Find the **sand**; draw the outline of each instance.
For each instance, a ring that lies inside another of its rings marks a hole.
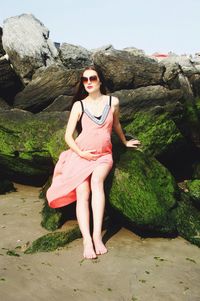
[[[38,196],[40,188],[15,184],[17,191],[0,196],[0,301],[7,301],[48,301],[64,300],[75,301],[150,301],[200,301],[200,248],[179,237],[171,239],[167,238],[149,238],[143,239],[134,233],[124,228],[113,234],[106,243],[109,253],[99,256],[94,260],[87,260],[82,258],[82,239],[77,239],[67,246],[48,253],[44,252],[30,255],[26,255],[15,247],[22,246],[49,232],[40,226],[41,217],[40,213],[43,201]],[[7,250],[15,250],[20,256],[11,256],[7,255]],[[69,220],[63,227],[67,228],[78,222]]]

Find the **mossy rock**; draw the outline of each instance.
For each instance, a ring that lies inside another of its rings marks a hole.
[[[44,204],[41,214],[42,212],[42,217],[41,226],[50,231],[53,231],[57,229],[61,226],[62,222],[62,213],[60,209],[59,208],[57,209],[50,208],[47,201],[45,199]]]
[[[43,236],[34,241],[31,246],[26,249],[24,253],[27,254],[32,254],[38,252],[48,252],[56,250],[59,247],[63,247],[74,240],[81,237],[82,236],[80,230],[78,226],[75,227],[67,231],[50,233]]]
[[[171,153],[176,152],[182,145],[186,143],[184,138],[177,127],[175,123],[169,116],[168,113],[156,114],[150,111],[148,112],[139,112],[134,115],[133,121],[124,127],[125,131],[130,134],[136,137],[141,141],[142,145],[142,150],[146,152],[150,155],[158,156],[159,155],[163,155],[170,152]]]
[[[190,200],[188,195],[184,193],[182,193],[182,198],[181,196],[182,201],[178,202],[178,206],[174,209],[172,213],[176,222],[176,227],[179,234],[181,236],[193,244],[198,245],[196,246],[200,247],[200,212],[193,206],[191,201]]]
[[[68,148],[64,139],[64,134],[67,121],[68,112],[42,112],[38,114],[33,114],[20,110],[16,110],[12,111],[0,112],[0,167],[4,176],[5,177],[22,183],[42,186],[50,173],[53,172],[54,165],[57,160],[60,152]]]
[[[16,187],[15,189],[14,184],[10,181],[6,179],[2,179],[2,181],[0,178],[0,194],[4,194],[8,192],[15,191],[16,191]]]
[[[200,162],[195,162],[192,167],[193,168],[193,172],[192,177],[194,179],[200,179]]]
[[[171,211],[177,204],[176,198],[178,197],[179,191],[174,179],[170,172],[154,158],[150,156],[149,157],[139,151],[128,148],[124,153],[122,153],[119,160],[116,164],[113,174],[112,182],[109,194],[110,205],[119,213],[134,225],[146,231],[147,230],[162,233],[169,233],[175,231],[175,225],[170,213]]]
[[[186,183],[187,187],[189,191],[189,194],[192,200],[195,204],[200,206],[200,180],[196,179],[197,180],[188,180]]]

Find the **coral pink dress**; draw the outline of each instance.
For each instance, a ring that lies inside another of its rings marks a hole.
[[[55,166],[51,185],[47,191],[46,196],[50,207],[55,208],[64,206],[76,201],[76,187],[82,183],[94,170],[99,165],[103,163],[107,163],[111,169],[113,165],[112,150],[111,136],[113,121],[113,114],[111,108],[111,95],[110,100],[105,106],[102,114],[100,118],[94,116],[89,112],[87,108],[84,109],[82,101],[81,103],[83,110],[81,121],[82,130],[78,137],[74,140],[81,150],[89,150],[96,149],[96,154],[100,154],[97,160],[88,160],[81,157],[72,150],[69,149],[61,153]]]

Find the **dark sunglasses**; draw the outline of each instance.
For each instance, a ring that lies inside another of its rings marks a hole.
[[[98,79],[96,75],[92,76],[88,77],[90,78],[82,76],[81,79],[82,83],[84,84],[88,82],[89,79],[89,82],[96,82]]]

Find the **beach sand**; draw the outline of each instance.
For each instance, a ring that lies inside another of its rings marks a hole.
[[[106,243],[109,253],[99,256],[94,260],[87,260],[82,258],[82,239],[77,239],[67,246],[48,253],[44,252],[27,255],[15,248],[26,244],[49,232],[40,226],[41,218],[40,212],[42,208],[43,202],[38,196],[40,188],[27,186],[14,183],[18,191],[0,195],[0,301],[54,301],[58,300],[77,301],[158,301],[200,301],[200,248],[179,237],[171,239],[167,238],[148,238],[144,239],[129,230],[122,228],[111,236]],[[76,220],[66,222],[64,226],[65,230],[78,222]],[[20,256],[11,256],[7,255],[7,250],[15,250]]]

